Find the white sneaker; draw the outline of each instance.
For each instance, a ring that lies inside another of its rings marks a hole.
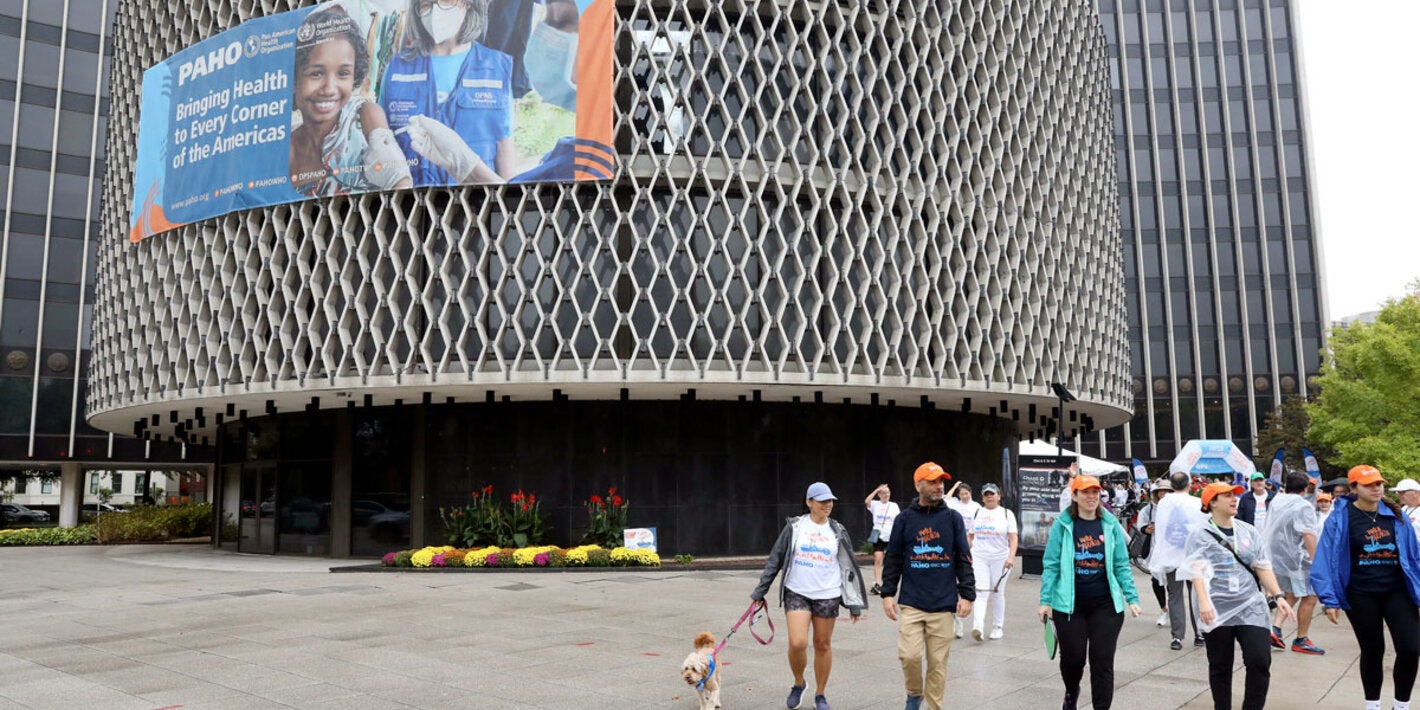
[[[972,630],[972,635],[973,639],[979,642],[983,640],[983,629],[980,627],[974,627]]]
[[[994,640],[998,640],[1003,638],[1003,628],[1000,626],[994,626],[989,635],[988,638]]]
[[[1167,611],[1165,611],[1160,613],[1155,625],[1160,628],[1168,626],[1170,622],[1169,615]]]
[[[953,618],[954,630],[954,636],[957,640],[963,638],[964,632],[963,630],[964,626],[963,622],[958,618]]]

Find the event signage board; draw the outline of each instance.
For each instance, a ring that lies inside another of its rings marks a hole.
[[[1060,512],[1061,492],[1069,482],[1072,465],[1076,463],[1073,456],[1045,456],[1021,455],[1018,462],[1019,472],[1018,518],[1020,526],[1019,550],[1024,554],[1037,556],[1044,552],[1050,529]]]
[[[540,3],[471,3],[410,0],[337,0],[253,20],[189,47],[144,72],[130,234],[132,241],[233,211],[316,198],[427,186],[605,180],[613,178],[612,99],[614,0],[546,0]]]

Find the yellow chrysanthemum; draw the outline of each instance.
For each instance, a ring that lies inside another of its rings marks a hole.
[[[426,547],[419,550],[411,555],[411,564],[415,567],[426,568],[431,566],[433,558],[436,555],[455,550],[450,546],[440,546],[436,547]]]
[[[553,546],[541,546],[537,547],[520,548],[514,551],[514,564],[519,567],[526,567],[534,565],[534,558],[539,554],[546,553],[557,548]]]

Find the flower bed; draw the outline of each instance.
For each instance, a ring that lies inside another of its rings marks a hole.
[[[449,546],[429,547],[387,553],[381,563],[387,567],[428,569],[447,568],[539,568],[660,566],[660,557],[650,550],[634,550],[623,547],[608,549],[595,545],[585,545],[572,548],[545,546],[514,548],[487,547],[462,549]]]

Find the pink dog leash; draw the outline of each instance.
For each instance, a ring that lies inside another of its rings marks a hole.
[[[730,637],[748,620],[750,634],[762,645],[768,645],[772,643],[775,633],[775,628],[771,618],[764,612],[766,607],[764,601],[753,601],[731,629],[715,648],[712,652],[712,657],[718,656],[719,652],[725,647]],[[754,629],[755,621],[760,618],[764,618],[769,625],[769,635],[767,639],[760,636]]]

